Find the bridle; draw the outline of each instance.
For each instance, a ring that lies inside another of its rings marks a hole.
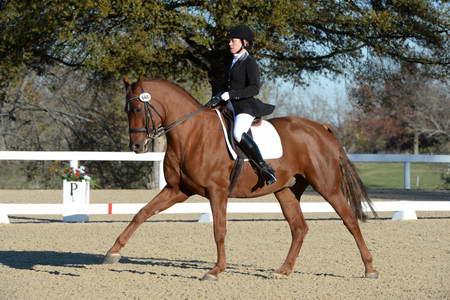
[[[161,124],[156,128],[155,122],[152,115],[152,110],[157,114],[161,121],[163,120],[162,114],[148,101],[142,101],[140,96],[134,96],[126,99],[126,106],[125,111],[128,112],[130,106],[130,102],[134,100],[139,100],[144,104],[145,128],[129,128],[129,133],[147,133],[147,138],[154,139],[158,138],[164,135],[178,125],[196,114],[202,112],[210,107],[202,106],[197,110],[183,116],[166,126],[164,126]],[[146,92],[141,88],[141,95]],[[151,127],[149,126],[151,122]]]

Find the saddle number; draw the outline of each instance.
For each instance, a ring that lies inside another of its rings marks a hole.
[[[151,95],[149,93],[145,92],[143,94],[142,92],[139,96],[140,101],[145,102],[149,102],[151,99]]]

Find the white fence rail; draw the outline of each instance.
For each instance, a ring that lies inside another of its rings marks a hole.
[[[56,160],[69,161],[71,167],[77,167],[79,161],[160,161],[159,183],[160,189],[165,186],[162,164],[164,153],[160,152],[137,154],[130,152],[43,152],[21,151],[0,151],[0,160]],[[0,223],[9,223],[8,215],[21,214],[63,214],[66,209],[77,210],[85,214],[135,214],[144,204],[140,203],[132,204],[110,204],[91,204],[74,207],[60,204],[0,204]],[[404,187],[410,189],[410,164],[414,162],[437,163],[450,163],[450,155],[401,155],[391,154],[387,155],[381,154],[350,154],[349,158],[355,162],[404,162]],[[375,202],[375,211],[394,211],[393,219],[416,219],[415,211],[450,211],[450,202],[440,201],[391,201],[387,202]],[[281,213],[278,203],[228,203],[228,213]],[[200,220],[211,221],[209,203],[179,203],[162,213],[197,213],[201,214]],[[301,203],[304,212],[334,212],[331,206],[327,203]]]
[[[56,204],[0,204],[0,223],[9,224],[9,219],[8,215],[61,215],[68,211],[82,215],[102,215],[125,214],[136,214],[146,203],[104,203],[102,204],[70,205]],[[450,211],[450,201],[381,201],[373,203],[374,209],[378,212],[394,212],[392,220],[412,220],[417,219],[416,211]],[[199,222],[212,222],[212,216],[210,206],[206,201],[201,203],[179,203],[160,213],[163,214],[200,214]],[[227,207],[227,213],[282,213],[281,208],[277,202],[268,202],[236,203],[230,202]],[[326,202],[308,202],[300,204],[304,213],[335,213],[334,209]],[[365,209],[366,213],[370,211],[366,206]]]

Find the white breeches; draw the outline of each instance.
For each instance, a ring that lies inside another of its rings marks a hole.
[[[235,118],[235,125],[233,133],[234,137],[238,143],[239,142],[241,141],[242,134],[246,132],[250,129],[252,123],[255,118],[254,116],[244,113],[239,113]]]

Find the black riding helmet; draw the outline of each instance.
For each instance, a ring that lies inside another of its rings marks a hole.
[[[243,24],[239,24],[230,28],[228,32],[228,38],[237,38],[243,40],[241,41],[246,40],[249,44],[251,46],[253,42],[254,36],[254,34],[252,30],[248,26]]]

